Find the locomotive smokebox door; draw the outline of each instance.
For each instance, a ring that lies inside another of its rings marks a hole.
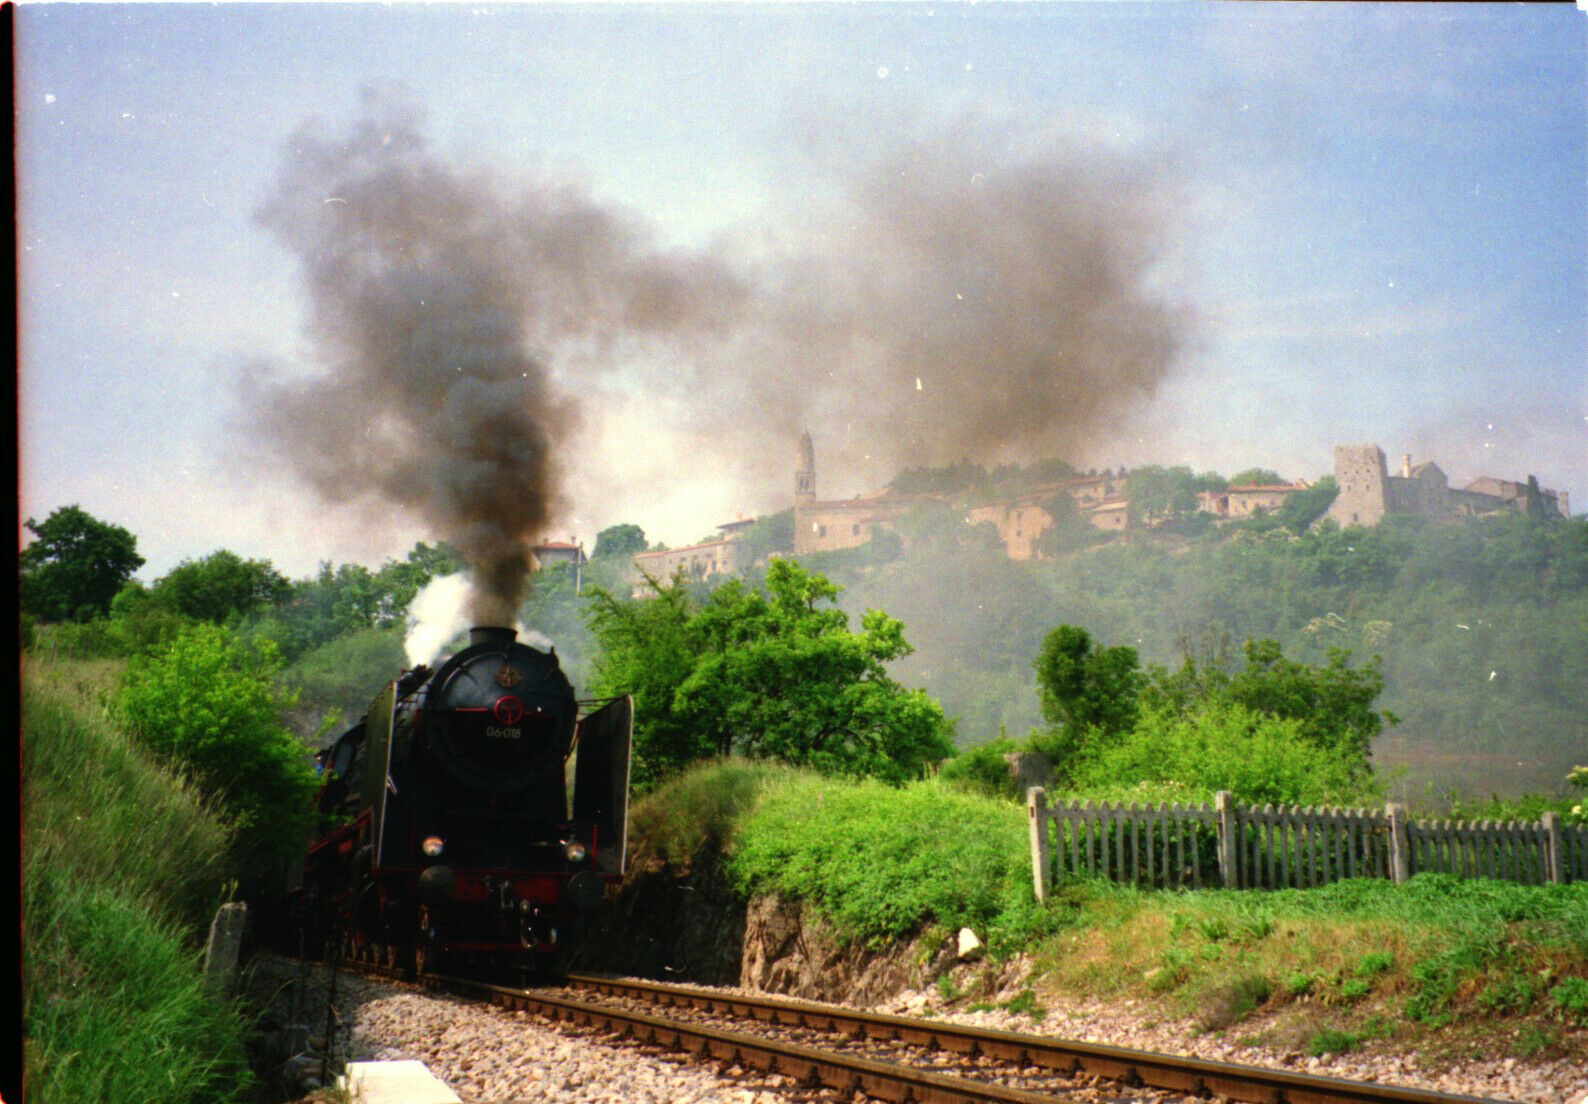
[[[632,698],[624,695],[577,722],[577,751],[573,803],[573,820],[594,823],[597,829],[596,865],[605,874],[623,875],[626,868],[626,845],[633,706]]]

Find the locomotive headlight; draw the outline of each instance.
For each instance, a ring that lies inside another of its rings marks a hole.
[[[565,844],[564,852],[568,861],[575,863],[584,861],[587,855],[587,849],[583,843],[575,841]]]
[[[440,837],[431,836],[424,839],[421,845],[422,853],[429,858],[438,858],[444,853],[444,842]]]

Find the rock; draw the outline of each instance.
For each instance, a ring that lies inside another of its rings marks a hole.
[[[983,943],[970,928],[961,928],[958,934],[958,957],[962,960],[967,960],[978,955],[983,949]]]

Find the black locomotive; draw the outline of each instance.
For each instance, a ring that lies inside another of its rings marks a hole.
[[[306,949],[387,962],[413,974],[445,958],[496,967],[553,968],[605,891],[624,874],[632,701],[621,697],[584,716],[555,655],[518,642],[512,629],[476,628],[469,646],[432,671],[424,665],[405,672],[377,697],[364,718],[318,755],[323,784],[317,797],[317,823],[296,893]]]

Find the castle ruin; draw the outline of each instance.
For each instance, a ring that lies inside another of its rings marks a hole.
[[[1334,451],[1334,474],[1340,492],[1325,516],[1342,525],[1375,526],[1390,514],[1416,515],[1451,520],[1508,511],[1527,512],[1530,494],[1536,497],[1536,509],[1541,517],[1560,519],[1570,516],[1567,493],[1538,487],[1534,478],[1525,483],[1482,477],[1459,489],[1450,487],[1445,473],[1432,461],[1412,465],[1410,455],[1403,455],[1399,475],[1389,475],[1383,450],[1376,444],[1335,446]]]

